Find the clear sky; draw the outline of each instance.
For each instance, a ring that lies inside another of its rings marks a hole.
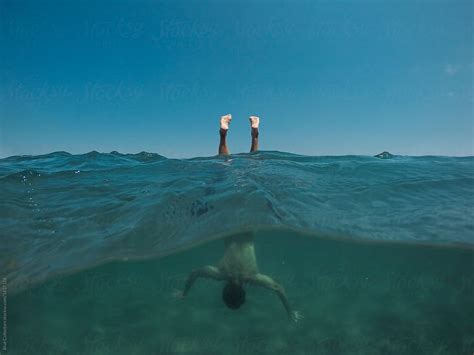
[[[234,114],[229,136],[229,147],[232,153],[248,151],[250,146],[249,114],[261,115],[260,148],[313,155],[374,154],[387,150],[395,154],[473,155],[473,6],[471,1],[287,1],[99,1],[0,0],[0,157],[23,154],[41,154],[61,150],[76,153],[92,151],[155,152],[172,158],[216,155],[218,142],[218,117],[227,113]]]

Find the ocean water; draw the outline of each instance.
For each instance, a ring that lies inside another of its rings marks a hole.
[[[157,154],[88,153],[80,155],[58,152],[40,156],[12,157],[0,160],[0,270],[8,301],[7,352],[14,354],[444,354],[472,354],[474,350],[474,158],[388,156],[386,160],[367,156],[311,157],[279,152],[264,151],[256,153],[188,159],[168,159]],[[246,303],[238,311],[227,309],[221,299],[222,283],[200,279],[184,300],[173,299],[173,290],[182,288],[187,275],[193,268],[216,263],[222,255],[224,238],[246,232],[254,233],[260,271],[278,280],[285,288],[291,305],[305,316],[298,324],[290,321],[277,297],[267,290],[248,286]]]

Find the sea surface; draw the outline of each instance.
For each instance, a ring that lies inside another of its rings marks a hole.
[[[8,354],[419,354],[474,354],[474,157],[410,156],[306,156],[274,151],[263,152],[188,159],[169,159],[154,153],[125,154],[92,152],[80,155],[58,152],[37,156],[18,156],[0,159],[0,274],[2,281],[4,311],[3,333]],[[189,272],[197,267],[215,264],[222,255],[224,238],[250,232],[254,234],[259,269],[284,285],[291,305],[305,316],[300,322],[291,323],[277,297],[267,290],[247,287],[247,301],[238,311],[229,309],[221,301],[222,283],[200,279],[184,300],[172,298],[173,290],[182,288]]]

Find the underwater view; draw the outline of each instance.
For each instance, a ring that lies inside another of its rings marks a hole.
[[[474,8],[473,0],[297,0],[0,0],[0,355],[474,355],[474,54],[473,50]]]
[[[188,159],[170,159],[151,153],[128,154],[95,152],[79,155],[59,152],[38,156],[16,156],[0,160],[0,221],[2,237],[0,267],[4,272],[4,292],[8,290],[8,354],[410,354],[471,354],[474,350],[474,247],[473,228],[474,158],[392,156],[306,156],[274,151]],[[176,290],[182,290],[191,271],[207,265],[218,265],[229,240],[245,235],[254,239],[257,268],[283,286],[290,308],[301,316],[293,318],[273,291],[251,284],[243,284],[244,300],[237,311],[223,301],[225,283],[211,278],[198,279],[186,297],[176,297]]]

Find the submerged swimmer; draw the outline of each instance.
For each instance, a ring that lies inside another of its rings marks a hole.
[[[225,239],[225,251],[223,257],[216,266],[206,266],[195,270],[191,272],[187,280],[183,291],[175,291],[174,297],[179,298],[185,297],[193,285],[197,278],[202,277],[227,282],[223,289],[222,297],[225,304],[232,309],[238,309],[245,301],[245,291],[242,287],[246,284],[256,286],[260,286],[273,291],[277,294],[290,318],[296,322],[302,318],[300,312],[291,310],[284,288],[270,277],[259,272],[256,260],[253,235],[250,232]],[[232,118],[230,114],[221,117],[220,126],[220,135],[219,154],[229,155],[229,152],[226,142],[226,137],[230,122]],[[254,116],[250,116],[252,142],[251,147],[251,152],[258,151],[259,117]]]

